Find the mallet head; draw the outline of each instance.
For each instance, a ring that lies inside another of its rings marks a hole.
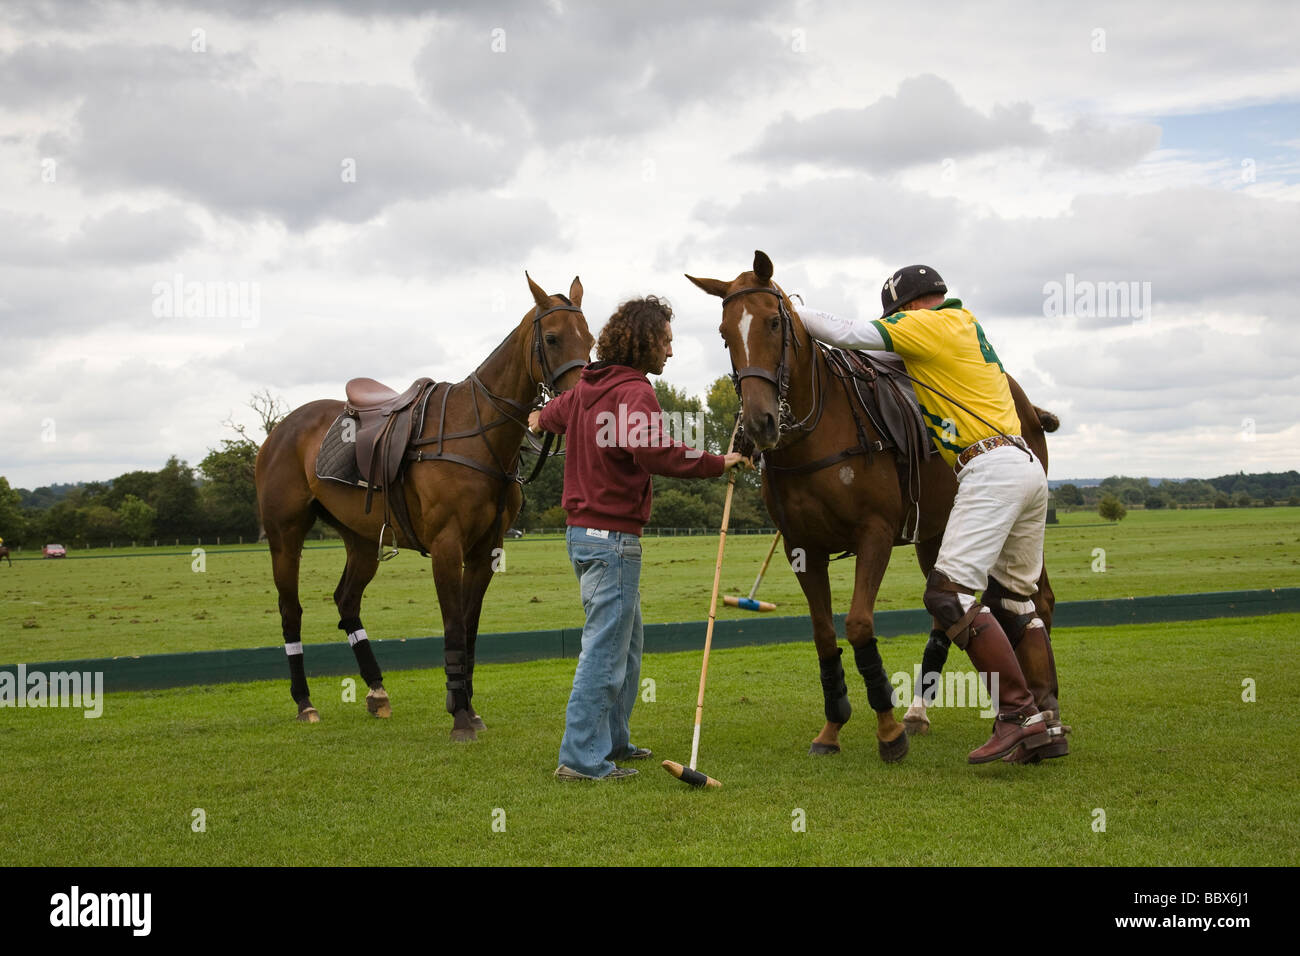
[[[705,774],[676,762],[665,759],[662,763],[663,768],[673,776],[694,787],[699,788],[708,787],[721,788],[722,784],[717,780]]]

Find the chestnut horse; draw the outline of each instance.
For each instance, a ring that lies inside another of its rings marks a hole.
[[[829,367],[824,346],[811,338],[786,294],[772,281],[773,265],[765,253],[756,252],[752,270],[731,281],[686,277],[699,288],[724,300],[720,332],[729,351],[742,407],[741,426],[764,460],[762,495],[782,534],[785,549],[808,603],[820,665],[827,721],[809,749],[812,754],[838,753],[840,728],[849,720],[844,676],[833,618],[827,563],[833,553],[850,551],[856,555],[854,592],[845,630],[867,687],[869,703],[876,712],[878,749],[886,763],[901,760],[908,751],[907,734],[894,716],[891,685],[878,652],[873,627],[874,602],[893,547],[914,542],[922,574],[927,577],[937,556],[957,487],[954,471],[936,454],[920,465],[919,514],[912,538],[904,537],[905,522],[915,513],[903,491],[893,451],[862,452],[854,399]],[[1007,375],[1025,439],[1046,470],[1047,452],[1042,421],[1054,418],[1031,404],[1017,383]],[[1044,567],[1034,601],[1039,616],[1050,630],[1054,598]],[[868,418],[863,425],[873,442],[882,439]]]
[[[517,465],[529,411],[539,405],[544,394],[572,386],[588,361],[594,341],[581,310],[582,286],[575,277],[567,297],[547,294],[529,277],[528,283],[535,305],[508,336],[468,378],[456,384],[439,384],[432,403],[439,413],[429,413],[416,423],[414,434],[424,460],[408,460],[401,486],[415,541],[399,528],[388,527],[398,546],[429,552],[444,629],[444,663],[447,681],[446,708],[453,718],[452,740],[471,741],[485,725],[472,706],[475,645],[482,604],[507,529],[523,505]],[[346,564],[334,595],[341,623],[356,654],[361,675],[370,688],[366,706],[374,716],[390,716],[391,705],[359,614],[363,592],[378,570],[380,540],[388,510],[385,490],[374,492],[374,508],[366,508],[367,489],[317,478],[315,461],[325,435],[344,409],[344,402],[321,399],[296,409],[274,428],[257,455],[256,480],[261,517],[268,538],[298,720],[314,722],[320,718],[310,701],[302,657],[299,570],[303,541],[318,516],[340,532],[346,547]],[[422,451],[436,442],[437,453]]]

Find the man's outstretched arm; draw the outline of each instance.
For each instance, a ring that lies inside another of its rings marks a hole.
[[[877,324],[869,320],[859,319],[847,319],[825,312],[801,306],[796,310],[809,333],[816,339],[841,348],[872,350],[890,350]]]

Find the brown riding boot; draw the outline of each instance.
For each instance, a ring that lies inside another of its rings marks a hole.
[[[982,675],[998,674],[999,710],[990,739],[968,755],[968,761],[974,764],[990,762],[1017,751],[1032,752],[1049,743],[1045,715],[1039,712],[1006,635],[992,614],[982,607],[971,624],[966,650],[972,662]]]
[[[1003,759],[1015,763],[1037,762],[1043,759],[1068,755],[1069,747],[1065,734],[1066,729],[1059,719],[1058,689],[1054,657],[1046,631],[1043,627],[1030,626],[1026,628],[1015,648],[1016,656],[1036,704],[1044,715],[1050,742],[1042,747],[1029,751],[1022,749]]]

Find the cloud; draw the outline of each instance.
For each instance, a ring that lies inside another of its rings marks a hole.
[[[881,173],[923,163],[1011,148],[1041,146],[1048,138],[1043,128],[1032,120],[1033,109],[1027,102],[995,107],[987,115],[963,103],[951,83],[931,73],[904,79],[896,92],[860,109],[836,109],[801,120],[787,115],[767,129],[757,145],[743,157],[771,164],[798,162]]]
[[[117,266],[170,261],[198,244],[202,238],[202,230],[183,208],[172,205],[139,211],[119,206],[84,220],[76,233],[63,239],[51,235],[49,222],[42,217],[20,215],[0,209],[0,260],[11,266],[62,268],[72,265]]]
[[[80,101],[72,128],[44,134],[38,143],[43,155],[59,159],[61,178],[89,190],[160,189],[237,217],[271,216],[298,230],[328,220],[362,222],[375,216],[391,203],[469,188],[499,186],[512,174],[519,159],[483,138],[467,134],[459,123],[428,107],[414,93],[394,86],[357,83],[286,82],[255,73],[244,58],[191,54],[155,47],[99,47],[83,50],[55,45],[17,51],[0,61],[0,76],[13,82],[6,103],[29,108],[56,98]]]
[[[698,206],[695,217],[715,230],[702,247],[731,253],[747,264],[748,249],[764,248],[777,264],[799,258],[868,257],[889,263],[930,262],[957,294],[978,290],[978,308],[1018,315],[1045,314],[1047,282],[1094,285],[1093,314],[1077,316],[1091,326],[1131,324],[1147,315],[1109,314],[1095,303],[1109,292],[1102,284],[1125,283],[1149,283],[1154,316],[1172,317],[1184,305],[1230,306],[1263,312],[1294,285],[1290,272],[1278,266],[1277,249],[1300,247],[1300,222],[1293,203],[1203,187],[1171,189],[1137,195],[1107,194],[1077,196],[1064,215],[1004,219],[946,197],[935,197],[857,175],[774,186],[743,195],[729,207],[712,201]],[[881,277],[872,276],[862,281],[878,286]]]
[[[401,203],[388,210],[381,220],[367,227],[360,237],[338,249],[338,259],[354,261],[358,266],[399,274],[435,277],[449,270],[472,268],[488,271],[498,267],[520,267],[531,250],[545,243],[560,244],[561,222],[551,205],[538,197],[515,198],[478,194],[459,194],[430,200]]]
[[[1124,125],[1108,125],[1095,116],[1078,117],[1068,128],[1052,133],[1049,157],[1058,164],[1102,171],[1116,171],[1133,165],[1159,146],[1161,138],[1161,127],[1148,123],[1135,123]]]
[[[737,0],[704,6],[681,0],[656,4],[652,15],[642,6],[588,2],[539,4],[512,11],[475,12],[440,21],[414,66],[426,97],[476,129],[515,143],[537,140],[549,147],[584,139],[632,135],[652,130],[689,105],[760,96],[803,72],[788,40],[768,24],[768,18],[791,7],[788,2],[742,3]]]

